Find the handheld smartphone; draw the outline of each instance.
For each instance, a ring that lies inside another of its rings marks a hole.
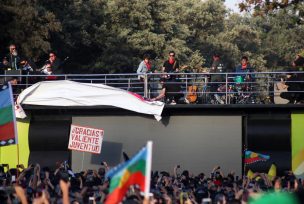
[[[12,175],[11,180],[13,182],[17,181],[16,180],[16,176],[14,175]]]
[[[93,204],[95,200],[95,198],[93,197],[89,197],[89,204]]]

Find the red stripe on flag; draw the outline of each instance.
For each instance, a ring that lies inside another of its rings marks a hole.
[[[137,172],[132,174],[123,186],[116,188],[113,192],[109,194],[106,200],[105,204],[117,204],[121,202],[125,195],[131,185],[135,185],[135,184],[139,185],[142,192],[144,192],[145,188],[145,176],[141,173],[143,172]]]
[[[245,158],[245,164],[248,164],[253,163],[259,161],[266,161],[266,159],[259,157],[255,157],[253,158]]]
[[[14,121],[7,123],[3,125],[0,125],[0,141],[4,140],[15,139],[15,132],[14,125]]]

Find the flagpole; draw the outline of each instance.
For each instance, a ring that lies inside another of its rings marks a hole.
[[[247,147],[248,146],[244,145],[243,153],[242,158],[243,156],[242,160],[243,164],[243,179],[246,174],[246,165],[245,160],[246,154],[245,156],[247,148]]]
[[[151,172],[152,162],[152,146],[153,142],[152,141],[148,141],[147,144],[147,157],[146,170],[145,175],[146,173],[145,182],[145,197],[148,198],[149,198],[150,190]]]
[[[20,162],[19,159],[20,161],[19,156],[19,145],[17,142],[17,167],[16,165],[17,173],[17,179],[19,176],[18,170]]]
[[[82,171],[83,171],[84,161],[84,152],[81,153],[83,153],[82,156],[81,170]]]
[[[243,178],[246,174],[246,164],[244,162],[243,174]]]
[[[19,166],[19,147],[18,143],[19,143],[18,139],[17,124],[16,116],[15,111],[15,103],[14,99],[13,94],[12,86],[10,82],[8,82],[8,86],[10,91],[11,102],[12,106],[12,110],[14,121],[14,137],[15,143],[17,146],[17,163]],[[19,176],[17,171],[17,177]],[[16,168],[17,169],[18,171],[18,168]]]
[[[14,128],[15,136],[14,134],[15,138],[14,138],[15,140],[15,144],[18,144],[18,138],[17,125],[16,125],[17,123],[16,118],[14,104],[15,106],[13,95],[12,87],[10,82],[8,82],[8,86],[10,91],[11,102],[12,106],[12,110],[14,121]]]

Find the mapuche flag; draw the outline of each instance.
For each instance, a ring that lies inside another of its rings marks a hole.
[[[270,157],[269,155],[265,155],[263,154],[257,153],[250,151],[246,150],[245,153],[244,163],[247,164],[249,164],[260,161],[267,161]]]
[[[13,144],[17,144],[17,136],[16,121],[14,109],[14,104],[12,90],[10,83],[8,83],[8,84],[1,87],[0,88],[0,146],[4,146]]]
[[[140,150],[134,157],[127,161],[121,164],[109,171],[106,175],[106,177],[111,178],[110,183],[109,194],[106,200],[105,204],[117,204],[122,201],[130,186],[134,185],[138,185],[141,191],[145,193],[146,197],[148,195],[150,188],[150,182],[152,150],[152,142],[148,142],[146,147]]]

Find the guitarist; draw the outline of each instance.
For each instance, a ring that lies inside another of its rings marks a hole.
[[[166,80],[165,78],[161,78],[160,81],[162,88],[159,94],[159,95],[154,98],[151,99],[151,101],[153,101],[164,100],[166,104],[174,105],[178,104],[181,97],[182,99],[183,95],[179,82],[172,78]]]

